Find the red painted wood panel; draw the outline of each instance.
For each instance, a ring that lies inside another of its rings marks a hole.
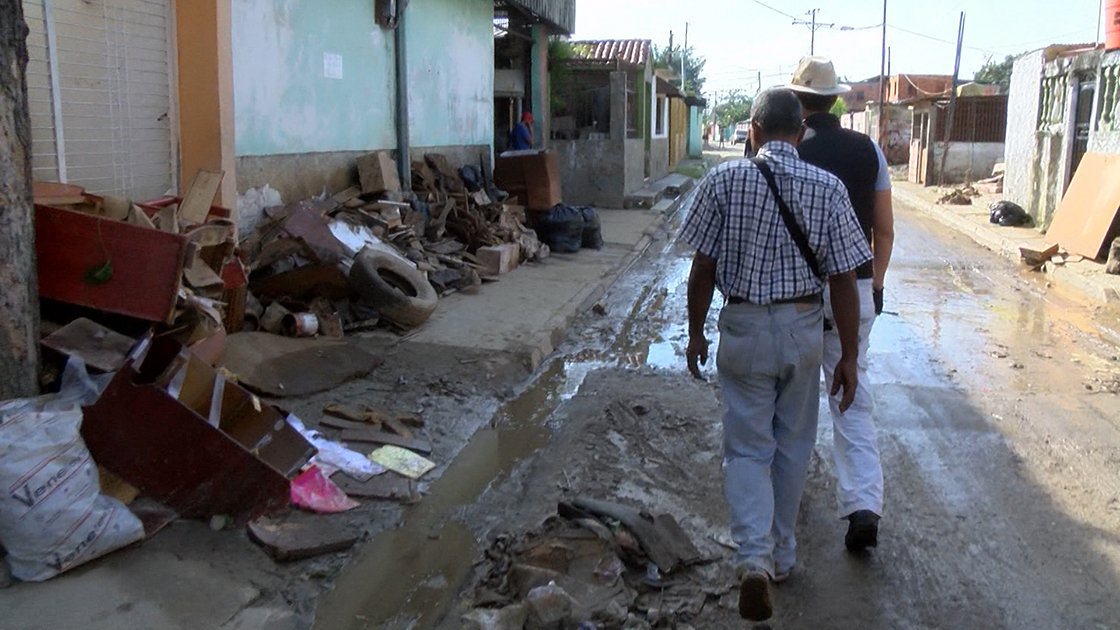
[[[36,205],[36,244],[40,293],[42,297],[154,322],[168,322],[173,315],[187,250],[187,237],[63,209]],[[103,284],[90,283],[85,277],[88,270],[103,265],[108,260],[112,265],[112,276]]]

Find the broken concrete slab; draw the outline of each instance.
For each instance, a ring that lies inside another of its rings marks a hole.
[[[361,537],[361,531],[351,523],[351,519],[335,515],[312,514],[294,511],[277,518],[261,519],[248,524],[248,535],[278,562],[289,562],[346,550],[353,546]]]
[[[363,377],[381,364],[379,359],[349,342],[323,339],[294,339],[258,332],[232,334],[228,339],[226,353],[219,365],[239,377],[241,384],[259,394],[277,397],[303,396],[328,390],[352,379]]]

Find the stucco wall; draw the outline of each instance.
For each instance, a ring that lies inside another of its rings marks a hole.
[[[236,154],[240,156],[286,154],[391,148],[395,142],[394,122],[393,33],[378,26],[374,20],[374,3],[367,0],[334,0],[328,8],[313,0],[232,0]],[[326,77],[325,55],[341,56],[342,79]],[[426,0],[418,0],[413,6],[422,7]]]
[[[409,75],[409,106],[411,142],[413,146],[492,145],[494,133],[494,105],[493,100],[494,70],[493,25],[494,5],[491,0],[411,0],[408,5],[407,31],[407,48]],[[359,0],[371,6],[373,0]]]
[[[945,167],[946,175],[946,181],[957,183],[967,180],[972,181],[989,177],[995,164],[1003,160],[1005,143],[951,143]],[[944,143],[938,143],[934,146],[933,157],[933,183],[938,182],[942,156],[944,149]]]
[[[608,139],[551,140],[551,148],[557,152],[564,203],[571,205],[587,205],[610,208],[619,208],[623,206],[626,158],[625,151],[625,141]]]
[[[668,174],[669,170],[669,148],[670,142],[668,137],[662,138],[652,138],[650,142],[650,180],[657,180]]]
[[[326,4],[312,0],[232,0],[236,155],[253,176],[238,182],[241,191],[261,183],[296,190],[306,188],[307,182],[287,180],[299,170],[288,160],[244,160],[249,157],[304,155],[306,168],[324,167],[331,172],[321,175],[328,182],[341,182],[339,171],[352,165],[352,156],[366,151],[395,148],[395,60],[393,32],[375,24],[373,0],[336,0]],[[413,147],[471,147],[492,153],[494,119],[493,106],[494,61],[492,27],[493,3],[488,0],[411,0],[406,21],[408,44],[410,137]]]
[[[1032,174],[1036,157],[1036,147],[1035,132],[1038,126],[1041,78],[1044,59],[1042,50],[1019,57],[1015,62],[1010,83],[1005,147],[1006,159],[1006,169],[1003,192],[1003,198],[1027,208],[1030,200]]]
[[[642,188],[645,182],[645,139],[639,138],[626,140],[625,171],[625,195],[630,195]],[[623,208],[622,204],[614,207]]]

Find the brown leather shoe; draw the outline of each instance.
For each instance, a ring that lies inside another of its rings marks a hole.
[[[764,621],[773,616],[773,605],[770,590],[770,577],[764,573],[759,571],[746,573],[742,578],[740,582],[739,613],[742,618],[752,621]]]

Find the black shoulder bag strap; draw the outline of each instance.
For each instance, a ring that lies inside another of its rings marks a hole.
[[[823,282],[825,278],[816,255],[812,249],[804,232],[786,203],[781,196],[773,173],[768,164],[760,157],[755,157],[750,160],[755,164],[766,180],[770,189],[776,200],[784,223],[803,257],[817,278]]]

